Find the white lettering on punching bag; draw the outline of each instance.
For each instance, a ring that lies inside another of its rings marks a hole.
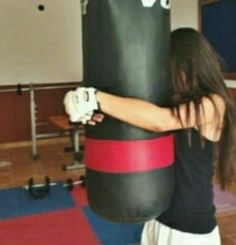
[[[82,14],[85,15],[87,14],[87,6],[89,2],[89,0],[81,0],[81,2]]]
[[[157,0],[142,0],[142,3],[144,7],[152,7],[156,1]]]
[[[170,7],[171,3],[170,5],[171,0],[161,0],[160,3],[162,7],[166,9],[170,9]]]
[[[156,0],[142,0],[142,3],[144,7],[151,7],[155,4]],[[170,9],[170,0],[160,0],[160,5],[164,8],[166,9]]]

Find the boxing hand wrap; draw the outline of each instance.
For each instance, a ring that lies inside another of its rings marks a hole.
[[[81,122],[85,124],[86,122],[90,120],[94,113],[94,111],[98,109],[98,103],[96,99],[96,89],[91,87],[90,88],[80,87],[75,90],[76,91],[71,91],[67,92],[64,98],[64,104],[66,113],[70,116],[70,121],[73,122]]]

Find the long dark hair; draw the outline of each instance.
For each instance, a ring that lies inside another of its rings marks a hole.
[[[221,66],[221,60],[219,56],[204,37],[198,32],[191,28],[181,28],[171,32],[171,65],[173,88],[174,95],[173,98],[174,107],[180,120],[181,120],[178,105],[188,102],[193,101],[196,113],[196,118],[201,118],[199,117],[201,98],[204,96],[208,97],[214,105],[217,113],[217,109],[210,95],[217,94],[221,96],[224,100],[226,108],[221,136],[219,141],[216,145],[217,149],[215,159],[215,175],[222,189],[230,186],[234,177],[235,135],[234,136],[235,118],[235,113],[234,104],[231,95],[224,82]],[[189,119],[190,103],[188,103],[187,113],[187,117]],[[199,120],[196,123],[199,128],[201,128]],[[185,79],[182,78],[184,73]]]

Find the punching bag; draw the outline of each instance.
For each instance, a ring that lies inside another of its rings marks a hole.
[[[169,1],[151,0],[152,4],[146,4],[144,0],[90,0],[84,8],[83,22],[84,82],[87,87],[94,87],[102,91],[116,95],[140,98],[165,107],[168,103],[171,91],[170,84],[169,62],[170,56],[170,18]],[[84,159],[86,164],[86,182],[89,205],[95,213],[109,220],[120,222],[143,222],[156,217],[167,209],[173,192],[173,164],[174,160],[173,141],[173,136],[167,133],[155,133],[132,126],[105,115],[105,120],[95,126],[86,126],[85,153]]]

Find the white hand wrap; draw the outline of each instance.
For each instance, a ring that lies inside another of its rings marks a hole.
[[[98,109],[98,104],[96,98],[96,89],[91,87],[92,88],[79,87],[74,91],[70,91],[65,95],[64,100],[65,109],[66,113],[70,116],[70,121],[75,122],[81,122],[84,124],[88,121],[90,120],[93,115],[94,111]]]

